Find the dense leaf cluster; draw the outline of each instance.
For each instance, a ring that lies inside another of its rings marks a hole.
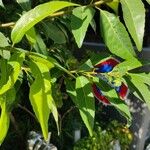
[[[118,0],[110,1],[106,0],[94,1],[86,1],[82,4],[65,1],[48,1],[50,2],[41,1],[33,8],[32,4],[30,0],[15,0],[21,6],[22,10],[20,17],[17,21],[10,24],[1,24],[0,27],[12,27],[10,35],[9,32],[4,31],[0,32],[0,105],[1,109],[0,126],[0,144],[2,143],[8,131],[10,119],[10,112],[14,109],[14,105],[16,102],[16,98],[19,93],[21,85],[25,75],[29,88],[29,99],[36,117],[40,124],[45,141],[48,137],[48,120],[51,112],[55,120],[59,135],[60,128],[59,115],[57,106],[58,102],[61,98],[53,95],[60,95],[61,92],[55,94],[56,91],[54,87],[59,84],[58,90],[66,91],[78,109],[82,119],[88,130],[90,135],[93,136],[93,130],[95,114],[95,99],[92,90],[93,82],[100,88],[102,93],[110,100],[111,105],[115,107],[127,120],[128,125],[131,124],[131,115],[127,104],[120,98],[115,89],[111,87],[108,83],[101,79],[100,76],[103,76],[118,83],[124,82],[129,88],[131,92],[141,100],[146,102],[147,106],[150,107],[150,93],[148,87],[150,84],[150,74],[146,72],[140,72],[140,68],[145,65],[149,65],[149,61],[139,60],[138,55],[142,50],[145,22],[145,10],[143,2],[140,0]],[[106,46],[104,53],[98,53],[90,52],[87,57],[79,61],[73,55],[78,46],[82,52],[82,47],[85,36],[90,25],[96,32],[96,26],[100,26],[100,33],[96,33],[101,35]],[[104,73],[94,73],[94,66],[99,63],[111,57],[117,58],[121,62],[114,67],[112,71]],[[95,14],[98,13],[99,18],[99,24],[95,23]],[[120,18],[119,8],[122,10],[124,23]],[[1,0],[0,4],[3,8],[4,6]],[[63,107],[62,103],[59,107]]]

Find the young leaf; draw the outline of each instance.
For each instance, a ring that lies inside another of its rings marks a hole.
[[[146,103],[149,109],[150,109],[150,92],[147,85],[144,84],[143,80],[141,80],[141,77],[133,75],[132,77],[132,74],[128,75],[130,76],[130,79],[132,83],[136,88],[137,91],[138,89],[137,94],[139,91],[142,97],[144,101],[145,100]]]
[[[127,27],[137,47],[140,52],[142,49],[143,40],[145,24],[145,10],[144,5],[141,0],[121,0],[121,2],[123,13],[124,20]]]
[[[0,120],[0,147],[7,134],[9,127],[10,120],[9,115],[9,113],[6,109],[6,102],[2,100],[4,99],[0,98],[1,113]]]
[[[101,25],[102,35],[105,43],[111,52],[116,55],[124,59],[129,59],[135,55],[134,49],[133,49],[131,41],[127,32],[125,28],[121,22],[120,21],[118,17],[113,14],[103,10],[101,10],[100,13],[100,17]]]
[[[4,94],[7,91],[12,88],[15,83],[16,82],[20,72],[21,68],[21,66],[25,57],[25,54],[21,52],[15,52],[11,57],[7,64],[5,63],[6,64],[2,64],[6,66],[2,68],[5,70],[1,72],[3,72],[2,76],[6,76],[7,77],[8,75],[8,79],[7,81],[1,80],[0,81],[0,95]],[[7,71],[4,69],[8,68],[8,70]],[[10,74],[7,73],[11,72],[10,73]]]
[[[89,25],[93,18],[95,11],[93,8],[89,7],[88,7],[82,6],[84,7],[78,7],[74,9],[73,8],[73,12],[71,18],[71,26],[72,32],[74,36],[76,42],[79,48],[81,47]]]
[[[92,91],[91,86],[87,78],[81,76],[76,79],[76,86],[75,83],[72,81],[66,80],[67,91],[70,96],[75,104],[78,108],[83,121],[85,124],[88,130],[90,135],[92,136],[93,132],[94,119],[95,115],[95,101],[92,93],[90,92]]]
[[[49,72],[49,68],[45,65],[39,62],[31,62],[30,65],[31,70],[33,75],[35,79],[35,80],[31,86],[30,89],[30,93],[29,95],[30,101],[32,105],[34,111],[40,123],[44,138],[47,139],[48,137],[48,121],[50,113],[51,112],[52,112],[56,122],[58,125],[58,115],[56,107],[51,94],[51,84]]]
[[[119,0],[114,0],[111,2],[106,3],[106,5],[107,5],[114,10],[115,13],[118,14],[118,12]]]
[[[23,15],[22,16],[17,22],[15,26],[12,31],[11,36],[11,38],[13,42],[13,44],[18,43],[22,38],[26,32],[36,24],[48,16],[50,16],[57,11],[58,11],[66,7],[73,6],[77,6],[77,4],[72,3],[68,2],[58,1],[51,1],[43,4],[41,4],[37,6],[33,9],[29,11]]]

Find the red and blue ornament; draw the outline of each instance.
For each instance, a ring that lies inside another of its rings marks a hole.
[[[127,85],[126,85],[122,82],[121,81],[121,85],[117,86],[112,82],[111,83],[105,75],[104,77],[104,73],[108,73],[112,71],[115,66],[119,64],[119,61],[114,58],[109,58],[99,63],[94,66],[94,71],[96,75],[97,76],[106,82],[113,88],[115,89],[118,94],[120,98],[120,99],[125,100],[127,97],[129,92],[127,91],[129,91]],[[103,94],[103,93],[99,87],[94,83],[92,86],[93,92],[93,93],[96,98],[97,99],[105,105],[109,105],[111,104],[108,98],[104,95]]]

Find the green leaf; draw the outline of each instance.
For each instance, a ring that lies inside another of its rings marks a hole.
[[[0,47],[4,47],[9,46],[8,40],[0,31]]]
[[[127,71],[132,70],[138,68],[142,66],[142,64],[137,58],[133,57],[129,60],[126,60],[116,66],[115,67],[113,70],[114,71],[118,70],[117,71],[126,73]]]
[[[130,76],[135,79],[138,79],[140,83],[141,82],[142,82],[148,85],[150,85],[150,73],[146,74],[147,73],[128,73],[129,75]]]
[[[146,0],[149,4],[150,4],[150,0]]]
[[[48,137],[48,121],[50,113],[51,112],[52,112],[56,122],[58,125],[58,115],[56,107],[52,97],[51,88],[51,83],[49,71],[49,68],[45,65],[39,62],[31,62],[30,65],[31,70],[33,75],[35,79],[35,80],[31,86],[30,89],[30,93],[29,95],[30,101],[32,105],[34,111],[40,123],[44,138],[45,138],[45,141]]]
[[[73,10],[71,18],[71,26],[72,32],[74,36],[76,42],[79,48],[81,47],[89,25],[93,18],[95,11],[93,8],[89,7],[82,6],[84,7],[78,7],[74,9]]]
[[[49,16],[50,16],[57,11],[58,11],[66,7],[73,6],[78,6],[78,5],[73,3],[60,1],[53,1],[49,2],[46,3],[42,4],[41,4],[37,6],[33,9],[29,11],[23,15],[21,17],[17,22],[13,29],[11,34],[11,38],[13,42],[13,44],[20,42],[20,41],[26,32],[36,24],[45,18]]]
[[[25,10],[27,11],[31,9],[31,1],[29,0],[16,0],[19,5]]]
[[[142,49],[143,40],[145,24],[145,10],[144,5],[141,0],[121,0],[122,7],[124,20],[127,27],[137,47],[140,52]]]
[[[145,100],[146,103],[149,109],[150,109],[150,92],[148,86],[144,84],[143,80],[141,80],[141,77],[133,75],[133,77],[131,73],[130,75],[129,73],[130,79],[132,83],[136,88],[135,91],[136,89],[138,94],[139,92],[141,96],[140,97],[142,96],[142,99]]]
[[[94,83],[95,81],[96,83],[102,91],[103,94],[108,98],[110,102],[120,113],[120,114],[124,116],[127,120],[128,125],[131,125],[132,118],[130,113],[129,108],[125,103],[124,101],[119,98],[115,90],[116,89],[113,89],[104,81],[98,78],[94,79]]]
[[[106,3],[106,5],[107,5],[114,10],[115,13],[118,14],[118,12],[119,0],[114,0],[111,2]]]
[[[66,69],[62,66],[54,59],[51,57],[42,55],[42,54],[35,53],[31,52],[29,56],[31,58],[35,60],[36,61],[38,61],[42,63],[45,63],[48,67],[52,65],[50,64],[54,64],[54,66],[55,66],[61,70],[65,72],[69,75],[73,77],[74,78],[75,78],[71,73],[71,72]]]
[[[37,33],[36,35],[36,39],[35,37],[36,41],[35,44],[33,46],[36,51],[36,52],[46,55],[48,55],[48,53],[46,45],[44,42],[44,41],[41,36],[41,35]]]
[[[65,35],[61,30],[56,24],[49,22],[44,23],[46,22],[42,22],[43,32],[44,30],[44,32],[47,36],[48,37],[54,41],[54,43],[56,43],[61,44],[66,43],[66,39]]]
[[[127,32],[125,28],[121,22],[120,21],[118,17],[113,14],[106,11],[101,10],[100,17],[101,25],[102,35],[105,43],[111,52],[116,55],[124,59],[129,59],[135,55],[134,49],[133,49],[131,41]]]
[[[2,0],[0,0],[0,6],[4,8],[4,5]]]
[[[3,102],[1,101],[2,99],[0,96],[0,103],[1,109],[0,124],[0,132],[1,130],[0,135],[0,147],[7,134],[9,127],[10,120],[9,115],[9,113],[6,109],[6,103],[4,100]]]
[[[21,66],[25,57],[25,54],[21,52],[15,52],[11,57],[7,64],[6,63],[2,64],[4,65],[2,73],[2,76],[8,77],[7,81],[2,80],[4,79],[0,80],[0,95],[4,94],[7,91],[12,88],[15,83],[16,82],[20,72],[21,68]],[[7,73],[11,72],[10,73],[10,74]]]
[[[8,40],[0,31],[0,47],[3,47],[9,46]],[[9,59],[10,57],[10,52],[5,50],[0,50],[0,55],[4,58]],[[5,49],[6,48],[4,48],[4,49]]]
[[[86,77],[82,76],[80,76],[76,78],[76,85],[75,87],[77,96],[76,94],[77,99],[76,97],[77,102],[75,103],[79,104],[77,106],[79,107],[80,113],[81,116],[88,130],[90,135],[92,136],[93,132],[93,128],[95,115],[95,101],[94,97],[92,93],[92,90],[91,85],[89,81]]]
[[[30,44],[33,45],[36,43],[36,35],[35,28],[33,27],[26,32],[26,37]]]
[[[69,94],[75,104],[78,108],[82,119],[86,126],[88,130],[90,135],[92,136],[93,132],[94,119],[95,115],[95,100],[92,93],[90,92],[92,91],[91,86],[87,78],[81,76],[79,77],[78,77],[76,81],[76,85],[75,86],[75,82],[67,80],[66,81],[66,85],[68,94]]]

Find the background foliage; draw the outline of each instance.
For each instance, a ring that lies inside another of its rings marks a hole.
[[[96,110],[95,101],[92,89],[93,83],[96,83],[103,93],[110,101],[111,105],[115,107],[126,119],[126,124],[130,126],[132,118],[128,107],[125,101],[121,100],[115,89],[108,82],[113,81],[114,86],[118,86],[123,82],[128,85],[131,92],[140,99],[148,104],[146,105],[150,108],[150,93],[148,87],[150,84],[150,76],[149,72],[142,72],[142,67],[149,64],[149,60],[141,60],[138,56],[142,50],[145,27],[145,11],[144,4],[147,1],[135,0],[119,0],[83,1],[49,1],[41,0],[37,1],[23,0],[17,0],[15,1],[7,1],[3,4],[0,0],[1,9],[0,40],[0,104],[1,108],[0,127],[0,143],[1,145],[9,129],[10,119],[19,133],[14,116],[17,114],[16,118],[20,118],[22,114],[18,114],[18,108],[25,110],[35,118],[33,125],[39,122],[45,141],[48,137],[48,131],[52,129],[50,122],[55,120],[56,124],[54,125],[60,135],[62,132],[62,122],[66,111],[74,107],[78,110],[83,122],[87,128],[88,132],[92,137]],[[105,44],[106,48],[102,53],[91,51],[82,52],[82,47],[88,28],[92,28]],[[101,73],[94,72],[94,65],[111,57],[118,59],[120,63],[114,67],[111,72]],[[101,80],[100,76],[106,76],[108,83]],[[81,47],[80,51],[76,50]],[[22,130],[30,130],[30,128]],[[70,104],[68,108],[68,103]]]

